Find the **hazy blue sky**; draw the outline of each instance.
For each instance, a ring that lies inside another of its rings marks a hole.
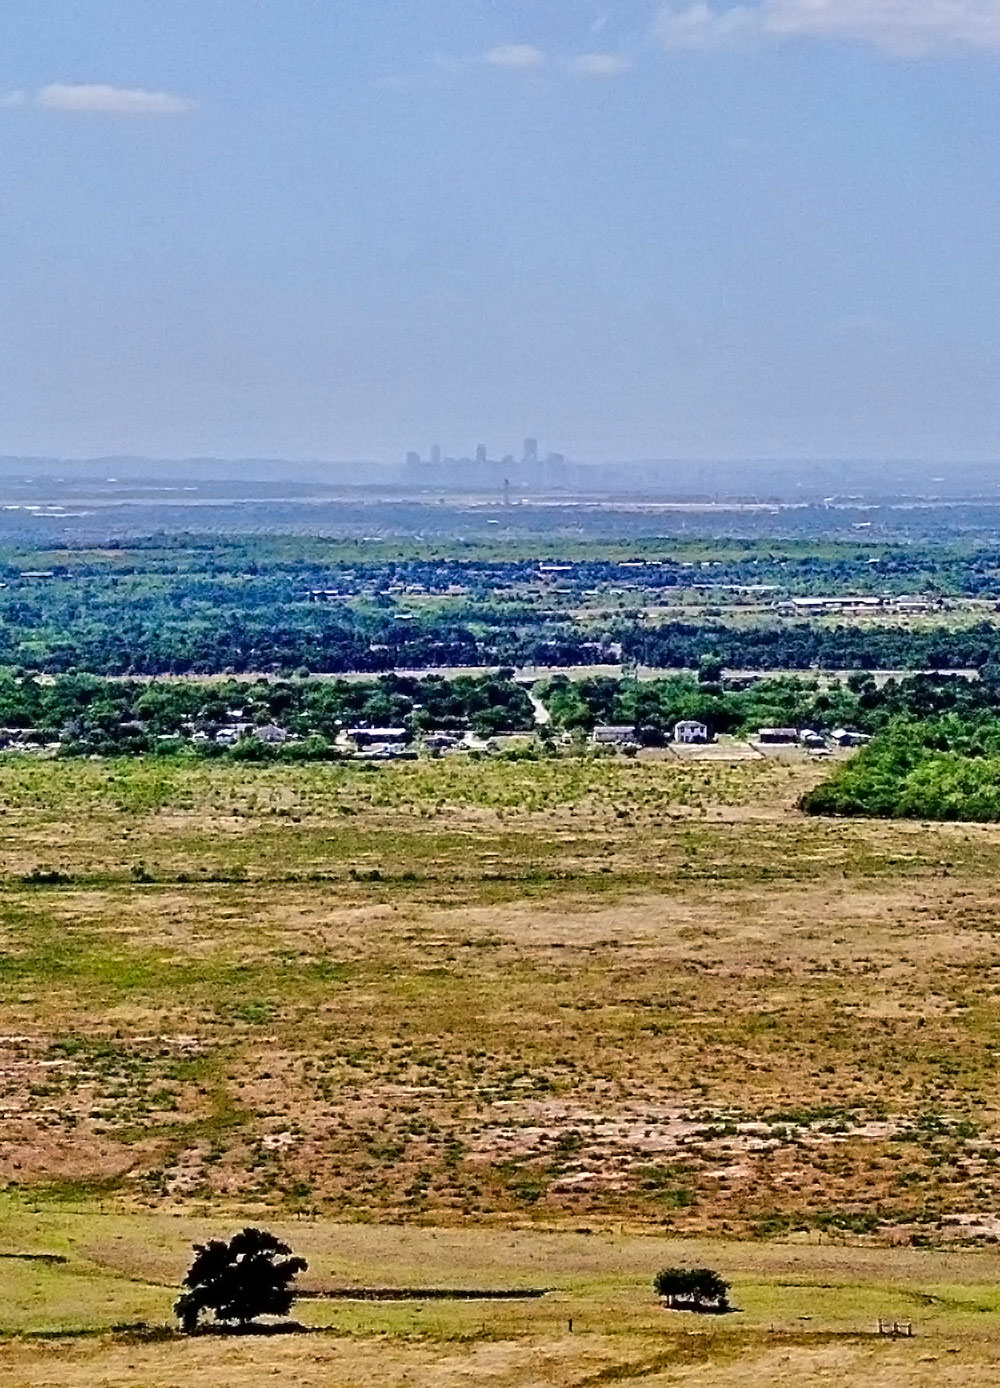
[[[677,0],[40,0],[0,0],[0,453],[149,453],[397,458],[407,447],[512,448],[527,432],[576,457],[916,455],[963,458],[1000,456],[1000,0]]]

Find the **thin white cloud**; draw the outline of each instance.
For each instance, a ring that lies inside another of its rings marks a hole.
[[[536,69],[545,63],[545,54],[539,49],[529,44],[507,44],[490,49],[484,54],[483,61],[489,65],[500,68],[525,70]]]
[[[27,92],[14,90],[0,95],[0,109],[15,109],[24,106],[28,100],[28,96]]]
[[[962,46],[983,49],[1000,49],[1000,2],[996,0],[768,0],[766,7],[767,29],[772,35],[817,38],[845,38],[870,42],[889,51],[905,55],[924,53],[943,47]]]
[[[725,10],[716,10],[702,0],[682,8],[670,4],[661,12],[657,22],[657,35],[667,50],[697,50],[724,46],[760,30],[761,13],[742,5]]]
[[[603,78],[619,76],[631,71],[633,65],[630,59],[622,55],[611,53],[585,53],[577,56],[570,61],[570,66],[576,74],[587,77]]]
[[[668,4],[659,16],[656,32],[667,49],[706,49],[748,40],[844,40],[866,43],[898,57],[920,56],[948,49],[1000,50],[1000,0],[763,0],[757,5],[710,4],[705,0],[685,5]]]
[[[55,83],[43,87],[33,98],[34,104],[46,110],[85,114],[97,114],[124,117],[169,117],[185,115],[195,109],[195,103],[189,99],[161,91],[117,87],[105,84],[73,84]]]

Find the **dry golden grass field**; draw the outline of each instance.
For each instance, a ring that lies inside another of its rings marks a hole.
[[[352,1384],[909,1384],[997,1382],[1000,1348],[1000,1094],[995,1065],[1000,1039],[1000,827],[808,820],[793,806],[823,769],[801,763],[569,760],[292,768],[129,762],[0,762],[0,1385],[79,1385]],[[303,1302],[309,1335],[191,1342],[118,1327],[165,1324],[192,1236],[252,1221],[283,1228],[310,1259],[314,1285],[548,1287],[537,1301]],[[738,1315],[707,1320],[658,1309],[649,1282],[662,1262],[699,1260],[733,1277]],[[874,1335],[878,1315],[914,1320],[912,1341]]]

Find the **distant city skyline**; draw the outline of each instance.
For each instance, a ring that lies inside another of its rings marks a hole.
[[[529,436],[524,439],[519,458],[514,452],[507,452],[497,457],[490,457],[488,446],[484,443],[479,443],[475,446],[474,455],[464,454],[446,454],[439,443],[432,444],[425,460],[418,448],[407,451],[405,462],[408,467],[417,467],[426,464],[435,468],[443,465],[474,462],[478,465],[492,464],[501,465],[506,463],[513,464],[517,462],[528,465],[538,464],[543,461],[549,464],[560,464],[566,461],[565,455],[555,451],[548,452],[543,458],[539,451],[539,443],[537,438]]]
[[[351,488],[456,492],[477,491],[512,501],[539,493],[641,495],[670,500],[749,500],[820,505],[832,499],[934,498],[996,501],[1000,494],[1000,459],[953,468],[938,460],[889,460],[875,464],[870,460],[732,459],[610,460],[603,464],[584,464],[555,455],[530,463],[510,458],[481,462],[466,457],[419,460],[415,451],[408,459],[387,463],[370,460],[284,460],[272,458],[188,458],[98,457],[78,460],[0,456],[0,482],[13,509],[42,513],[44,500],[83,496],[92,485],[121,495],[135,485],[170,504],[203,484],[234,483],[234,497],[257,487]]]

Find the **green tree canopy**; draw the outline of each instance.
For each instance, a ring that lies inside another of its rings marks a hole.
[[[731,1286],[715,1271],[708,1268],[697,1268],[665,1267],[658,1272],[654,1280],[654,1289],[667,1303],[671,1308],[698,1311],[724,1311],[729,1309],[728,1294]]]

